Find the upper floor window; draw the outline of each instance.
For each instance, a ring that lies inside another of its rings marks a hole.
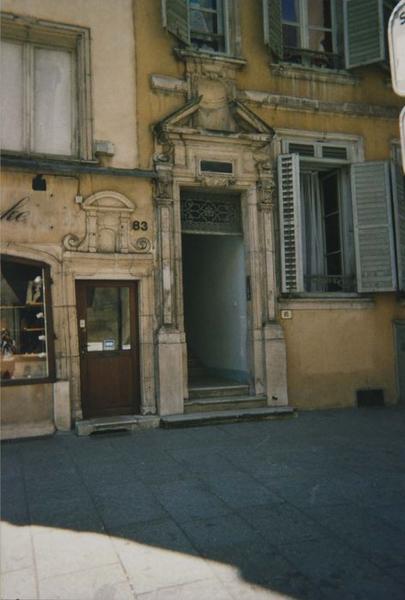
[[[2,85],[0,95],[1,123],[1,146],[3,150],[8,151],[54,155],[68,157],[91,158],[91,139],[89,107],[89,90],[86,84],[88,71],[86,67],[88,34],[86,30],[50,24],[20,23],[18,18],[2,14],[1,67]]]
[[[305,66],[335,69],[344,67],[348,69],[374,63],[386,64],[388,59],[387,44],[387,28],[389,16],[396,4],[396,0],[263,0],[264,32],[265,41],[279,61],[297,63]]]
[[[236,56],[240,54],[239,14],[236,0],[162,0],[162,12],[163,26],[180,40],[187,47],[193,50],[221,54],[230,54]]]
[[[333,67],[337,66],[335,11],[334,0],[284,0],[282,6],[283,60],[309,65]]]
[[[303,139],[283,140],[278,164],[279,207],[281,240],[282,288],[283,293],[332,293],[392,291],[405,289],[405,213],[403,176],[398,176],[398,169],[386,162],[358,162],[361,158],[357,142],[349,139],[345,142],[340,136],[322,141],[314,134]]]
[[[203,50],[218,52],[225,52],[226,46],[224,21],[223,0],[189,0],[190,20],[190,34],[191,44]]]

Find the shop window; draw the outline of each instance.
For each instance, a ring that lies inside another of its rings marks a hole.
[[[40,263],[7,257],[2,257],[1,270],[1,383],[20,382],[32,382],[36,380],[53,379],[54,375],[52,319],[51,315],[49,267]]]
[[[13,18],[9,15],[2,15],[1,64],[2,85],[0,95],[2,146],[3,151],[43,154],[70,157],[91,158],[91,145],[88,78],[86,74],[86,65],[88,50],[88,32],[79,28],[60,26],[41,22],[41,26],[28,20],[21,21],[18,17]]]
[[[303,143],[285,142],[283,147],[295,153],[280,155],[278,161],[279,208],[281,237],[282,291],[286,293],[307,293],[318,294],[327,293],[375,292],[404,290],[405,274],[403,266],[405,254],[405,219],[403,178],[398,176],[398,169],[387,161],[365,162],[351,162],[353,155],[351,148],[336,144],[327,145],[321,142]]]
[[[239,42],[239,16],[235,0],[162,0],[162,6],[163,26],[180,40],[187,47],[194,50],[212,53],[239,55],[240,51]]]

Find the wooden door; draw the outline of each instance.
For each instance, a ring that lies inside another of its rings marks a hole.
[[[77,281],[76,286],[81,376],[81,393],[83,416],[87,418],[139,413],[140,407],[139,382],[139,347],[137,325],[137,283],[116,281]]]

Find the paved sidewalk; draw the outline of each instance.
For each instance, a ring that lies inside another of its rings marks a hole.
[[[275,599],[314,600],[405,600],[405,410],[393,409],[366,409],[301,413],[299,417],[285,420],[174,430],[155,430],[130,434],[104,434],[81,439],[71,434],[45,439],[5,443],[2,447],[2,599],[187,600]]]

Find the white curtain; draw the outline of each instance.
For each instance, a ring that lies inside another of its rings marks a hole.
[[[322,215],[321,198],[319,182],[319,177],[317,172],[302,172],[300,176],[301,192],[302,218],[304,224],[303,239],[304,265],[304,278],[306,291],[314,292],[327,290],[326,269],[324,251],[324,239]]]

